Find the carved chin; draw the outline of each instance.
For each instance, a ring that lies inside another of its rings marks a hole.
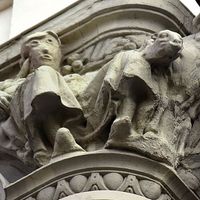
[[[165,60],[169,60],[171,61],[175,59],[179,56],[179,53],[180,49],[176,49],[169,47],[165,47],[167,48],[161,49],[158,53],[158,55]]]
[[[43,65],[54,67],[56,65],[54,61],[53,60],[43,59],[33,65],[37,68],[39,66],[45,66]]]

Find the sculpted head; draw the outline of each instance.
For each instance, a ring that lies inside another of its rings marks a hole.
[[[149,41],[145,49],[144,50],[144,54],[143,54],[146,60],[147,60],[151,63],[158,63],[167,64],[174,60],[179,56],[183,46],[183,41],[181,35],[175,32],[168,30],[163,30],[158,33],[154,34]]]
[[[30,68],[33,70],[39,67],[40,66],[45,65],[50,66],[56,70],[59,71],[60,64],[61,60],[61,50],[60,46],[61,44],[57,34],[51,31],[45,31],[43,32],[38,32],[31,35],[27,37],[22,45],[21,52],[22,62],[28,60]]]

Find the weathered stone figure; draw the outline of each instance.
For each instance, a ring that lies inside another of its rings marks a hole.
[[[186,143],[184,149],[185,154],[178,169],[178,172],[185,183],[199,195],[200,193],[200,181],[199,177],[200,172],[199,168],[200,154],[200,133],[199,135],[200,124],[200,72],[199,68],[200,64],[200,15],[198,15],[193,22],[198,31],[195,33],[184,38],[183,39],[183,50],[180,57],[173,63],[173,67],[175,72],[174,75],[176,79],[176,84],[179,89],[178,94],[183,96],[184,101],[180,105],[182,115],[187,115],[190,120],[190,129],[185,129],[185,123],[180,124],[180,129],[182,129],[182,133],[190,132],[184,135],[186,136]]]
[[[162,31],[152,37],[152,41],[141,51],[133,55],[129,52],[124,53],[120,59],[121,63],[125,63],[125,57],[128,57],[125,66],[125,70],[124,80],[122,79],[121,83],[125,83],[128,89],[124,96],[121,106],[123,106],[116,118],[111,128],[110,136],[107,143],[107,148],[115,148],[118,146],[122,148],[131,149],[148,154],[152,157],[156,156],[159,159],[167,161],[173,165],[176,165],[176,160],[181,152],[176,144],[177,135],[174,135],[175,124],[170,119],[175,119],[173,110],[175,109],[176,102],[178,101],[177,96],[173,96],[172,92],[174,87],[173,82],[171,66],[172,62],[179,56],[182,48],[182,39],[180,35],[171,31]],[[172,125],[173,127],[168,127],[169,120]]]
[[[11,147],[16,150],[19,157],[25,156],[28,152],[32,152],[34,159],[38,165],[43,165],[49,161],[52,156],[56,156],[71,151],[82,150],[82,148],[75,143],[68,128],[63,128],[63,123],[69,120],[72,125],[74,120],[77,124],[83,118],[83,114],[80,105],[67,85],[64,79],[59,72],[61,59],[60,41],[55,33],[48,31],[46,32],[39,32],[28,36],[22,46],[21,57],[22,55],[22,66],[16,80],[11,80],[12,85],[15,82],[21,82],[13,94],[12,98],[8,96],[11,101],[9,107],[5,97],[2,108],[10,108],[10,117],[1,124],[1,145],[4,147],[8,147],[6,142],[12,142]],[[60,146],[60,141],[64,145]]]
[[[82,139],[82,141],[90,140],[96,133],[100,135],[106,130],[110,130],[109,137],[105,148],[116,148],[140,151],[153,157],[155,154],[156,157],[174,164],[178,153],[175,146],[177,136],[173,136],[173,128],[166,125],[171,119],[172,112],[171,110],[175,103],[177,97],[171,94],[173,82],[171,75],[171,64],[180,54],[182,47],[182,39],[180,35],[174,32],[168,30],[164,30],[152,36],[145,47],[137,52],[133,50],[119,53],[107,64],[99,71],[84,93],[82,103],[88,121],[95,130],[92,134]],[[112,124],[111,129],[108,125]],[[172,117],[172,124],[174,119]]]
[[[22,46],[21,57],[22,55],[22,67],[16,79],[12,80],[8,80],[1,83],[2,96],[1,107],[4,114],[1,125],[1,146],[6,149],[12,149],[16,151],[19,158],[25,161],[28,156],[33,157],[38,166],[45,164],[53,157],[70,152],[83,150],[76,142],[91,150],[102,148],[106,143],[106,148],[122,148],[139,151],[148,154],[152,157],[156,154],[157,159],[165,160],[173,165],[176,161],[180,150],[184,147],[185,139],[183,139],[182,147],[177,150],[177,140],[179,133],[174,134],[175,125],[172,122],[175,121],[174,112],[176,103],[179,97],[173,94],[174,87],[171,65],[172,61],[178,57],[182,48],[182,39],[180,35],[174,32],[167,30],[154,34],[144,47],[138,51],[133,50],[119,53],[109,63],[102,67],[94,78],[84,91],[78,95],[78,101],[65,81],[64,77],[60,74],[60,65],[61,59],[60,42],[56,34],[50,31],[33,34],[26,38]],[[19,83],[13,88],[5,87],[5,85],[13,85],[13,83]],[[97,148],[90,148],[91,143],[96,143]],[[172,123],[173,125],[167,128],[167,123]]]

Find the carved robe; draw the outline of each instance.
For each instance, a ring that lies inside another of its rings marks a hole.
[[[184,143],[185,137],[182,139],[180,132],[183,132],[178,129],[180,124],[176,120],[180,119],[180,123],[185,124],[184,129],[190,128],[190,122],[187,116],[183,115],[181,119],[177,118],[175,111],[177,107],[177,96],[173,96],[174,86],[171,86],[172,82],[170,74],[161,76],[154,73],[152,71],[151,65],[146,61],[141,52],[133,51],[126,51],[118,54],[107,64],[100,70],[84,92],[80,101],[82,105],[88,124],[94,131],[86,136],[76,137],[78,141],[84,143],[99,137],[100,139],[107,131],[106,146],[108,148],[114,148],[134,150],[138,151],[155,158],[159,160],[164,160],[172,165],[176,165],[179,154],[179,143]],[[136,131],[135,135],[125,129],[120,134],[122,135],[119,138],[111,137],[112,129],[112,124],[113,122],[119,114],[119,109],[122,102],[129,94],[129,98],[133,98],[136,104],[136,110],[131,120],[131,125]],[[150,123],[156,123],[157,131],[155,132],[147,130]]]
[[[100,70],[84,92],[82,99],[82,106],[85,110],[86,116],[94,127],[98,125],[102,119],[105,119],[108,112],[109,105],[121,100],[125,94],[128,89],[133,90],[135,97],[140,96],[138,97],[144,98],[148,96],[152,98],[157,96],[159,93],[159,89],[158,85],[152,76],[151,72],[151,68],[148,62],[144,59],[142,59],[140,52],[132,51],[125,51],[127,52],[122,52],[116,55],[114,59],[107,64]]]
[[[57,109],[61,109],[64,115],[63,117],[67,116],[67,120],[75,118],[83,117],[82,109],[80,105],[67,85],[63,77],[56,71],[52,68],[48,66],[41,66],[32,73],[28,75],[24,82],[19,86],[14,94],[10,104],[10,117],[5,121],[1,123],[1,128],[2,128],[0,133],[1,137],[1,145],[3,148],[10,149],[16,151],[19,157],[24,157],[28,150],[30,150],[28,146],[26,145],[28,140],[27,129],[30,127],[27,127],[26,120],[33,117],[40,118],[42,117],[45,118],[46,114]],[[45,137],[44,135],[40,137]]]
[[[77,140],[83,143],[91,140],[102,134],[106,129],[110,129],[109,125],[115,118],[117,114],[120,104],[127,92],[135,98],[136,102],[142,103],[146,104],[146,118],[157,104],[157,100],[159,97],[159,86],[155,79],[152,77],[151,68],[148,62],[141,56],[141,52],[131,51],[127,51],[117,54],[109,63],[102,67],[88,86],[80,96],[79,100],[84,111],[85,117],[87,120],[87,128],[91,128],[85,131],[85,137],[84,134],[75,136]],[[148,119],[137,129],[144,129],[144,125],[147,123]],[[88,134],[89,130],[94,130],[93,132]]]

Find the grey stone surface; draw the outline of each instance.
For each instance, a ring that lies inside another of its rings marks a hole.
[[[82,110],[74,95],[67,85],[63,76],[59,73],[60,69],[61,56],[60,41],[55,33],[49,31],[45,32],[38,32],[27,37],[22,46],[21,55],[21,69],[15,78],[1,82],[2,88],[3,90],[1,96],[1,106],[2,120],[0,132],[1,142],[1,148],[8,149],[19,158],[26,163],[32,163],[41,166],[49,162],[51,158],[68,152],[69,153],[75,151],[84,151],[74,140],[70,132],[66,124],[64,129],[63,127],[63,123],[67,124],[69,120],[69,126],[73,126],[73,121],[75,122],[74,126],[78,126],[78,122],[83,118]]]
[[[3,159],[9,156],[3,166],[13,164],[2,174],[12,182],[18,178],[39,167],[41,168],[5,188],[8,199],[31,199],[36,200],[51,199],[56,200],[67,196],[76,197],[75,193],[99,190],[113,190],[127,192],[138,195],[147,199],[164,200],[192,200],[198,198],[192,191],[200,196],[199,147],[199,86],[200,81],[199,66],[199,17],[195,18],[193,27],[191,13],[178,1],[166,0],[152,1],[146,0],[135,2],[117,0],[113,1],[84,0],[76,3],[69,9],[61,12],[50,20],[20,37],[16,37],[17,41],[23,39],[21,43],[13,40],[2,46],[0,50],[0,72],[3,81],[0,82],[0,151]],[[97,149],[119,149],[115,151],[107,150],[96,152]],[[25,171],[15,170],[24,165]],[[51,31],[42,31],[48,29],[56,30],[57,34]],[[169,164],[171,168],[159,162]],[[197,32],[186,37],[191,32]],[[61,40],[63,53],[61,55]],[[21,59],[19,54],[21,44]],[[15,176],[8,175],[10,171]]]

